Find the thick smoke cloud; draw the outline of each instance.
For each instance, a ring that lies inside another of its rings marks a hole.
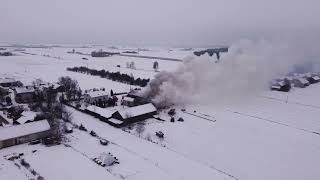
[[[308,56],[308,52],[302,52],[294,46],[283,43],[272,43],[265,41],[256,42],[245,40],[234,44],[230,47],[229,52],[222,57],[218,63],[215,63],[216,59],[208,56],[194,57],[187,58],[181,66],[174,72],[162,72],[156,75],[154,79],[149,84],[143,93],[144,96],[150,98],[158,107],[176,104],[180,105],[190,103],[203,103],[217,105],[221,105],[231,103],[238,103],[248,99],[257,95],[268,88],[271,79],[286,75],[294,70],[297,65],[313,61]]]

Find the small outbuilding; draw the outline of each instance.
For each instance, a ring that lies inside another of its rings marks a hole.
[[[34,140],[42,139],[50,136],[51,134],[51,128],[49,122],[46,120],[40,120],[42,121],[38,121],[30,123],[19,125],[7,127],[0,128],[0,149],[7,147],[16,145],[33,141]]]

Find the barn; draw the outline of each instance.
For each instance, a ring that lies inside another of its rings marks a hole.
[[[152,103],[147,103],[149,104],[146,104],[129,108],[122,110],[116,111],[116,112],[112,114],[112,118],[117,120],[124,121],[124,123],[128,123],[142,121],[152,117],[157,113],[157,109],[155,107]]]
[[[309,81],[304,78],[300,77],[296,77],[298,78],[294,78],[292,82],[293,83],[295,87],[299,87],[302,88],[306,87],[310,85]]]
[[[312,76],[308,76],[307,79],[311,84],[318,83],[320,81],[320,77],[316,75],[310,75]]]
[[[95,117],[105,120],[109,119],[112,115],[113,113],[112,111],[102,108],[101,108],[97,106],[91,105],[92,106],[88,106],[85,110],[87,113]]]
[[[4,148],[33,141],[34,140],[42,139],[50,136],[51,134],[51,128],[48,121],[46,120],[40,120],[42,121],[38,121],[30,123],[19,125],[7,127],[0,128],[0,149]]]

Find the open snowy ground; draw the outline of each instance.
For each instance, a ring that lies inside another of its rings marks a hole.
[[[101,146],[97,139],[84,132],[76,131],[68,136],[67,146],[63,145],[50,147],[23,145],[0,150],[0,179],[29,179],[27,174],[12,163],[4,158],[5,155],[24,152],[26,161],[30,163],[31,167],[46,179],[147,179],[215,179],[266,180],[274,179],[281,180],[287,179],[294,180],[306,179],[311,180],[317,180],[320,176],[319,168],[320,164],[320,123],[318,114],[320,114],[320,84],[316,84],[304,89],[295,88],[290,93],[272,92],[265,92],[240,106],[230,105],[224,108],[217,108],[209,106],[191,105],[184,107],[186,112],[179,111],[181,107],[177,108],[177,117],[183,117],[185,121],[172,123],[168,121],[162,122],[152,119],[147,122],[145,132],[139,137],[133,129],[130,133],[112,127],[92,117],[71,109],[74,123],[83,124],[90,130],[94,130],[99,135],[111,141],[111,145]],[[27,51],[38,55],[25,55],[10,57],[0,57],[0,75],[13,76],[25,83],[31,82],[35,78],[41,78],[48,81],[56,81],[61,75],[68,75],[78,80],[82,89],[102,87],[120,92],[129,91],[128,85],[115,82],[97,77],[65,71],[66,67],[82,66],[113,71],[119,71],[118,64],[125,68],[126,61],[134,61],[138,70],[131,70],[124,68],[120,68],[120,72],[131,73],[135,76],[151,78],[156,74],[152,71],[152,64],[153,60],[121,57],[97,58],[89,57],[89,61],[82,60],[83,55],[67,54],[70,49],[61,48],[51,49],[27,49]],[[97,156],[102,152],[110,152],[119,158],[120,164],[109,169],[98,166],[89,159]],[[159,61],[160,70],[172,71],[178,67],[181,62]],[[165,133],[165,138],[162,142],[155,136],[155,132],[160,130]],[[176,51],[162,50],[154,55],[165,56]],[[44,54],[61,58],[59,59],[41,56]],[[164,111],[160,116],[169,119]],[[147,137],[152,139],[156,144],[146,140]],[[39,151],[31,153],[35,149]]]

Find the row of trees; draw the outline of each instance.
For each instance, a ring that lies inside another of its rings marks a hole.
[[[147,85],[150,80],[151,79],[146,79],[136,78],[136,79],[131,75],[123,74],[119,72],[111,72],[103,70],[98,70],[92,69],[83,66],[79,67],[67,68],[68,71],[84,73],[89,74],[95,76],[99,76],[102,78],[106,78],[111,80],[128,84],[133,85],[144,87]]]

